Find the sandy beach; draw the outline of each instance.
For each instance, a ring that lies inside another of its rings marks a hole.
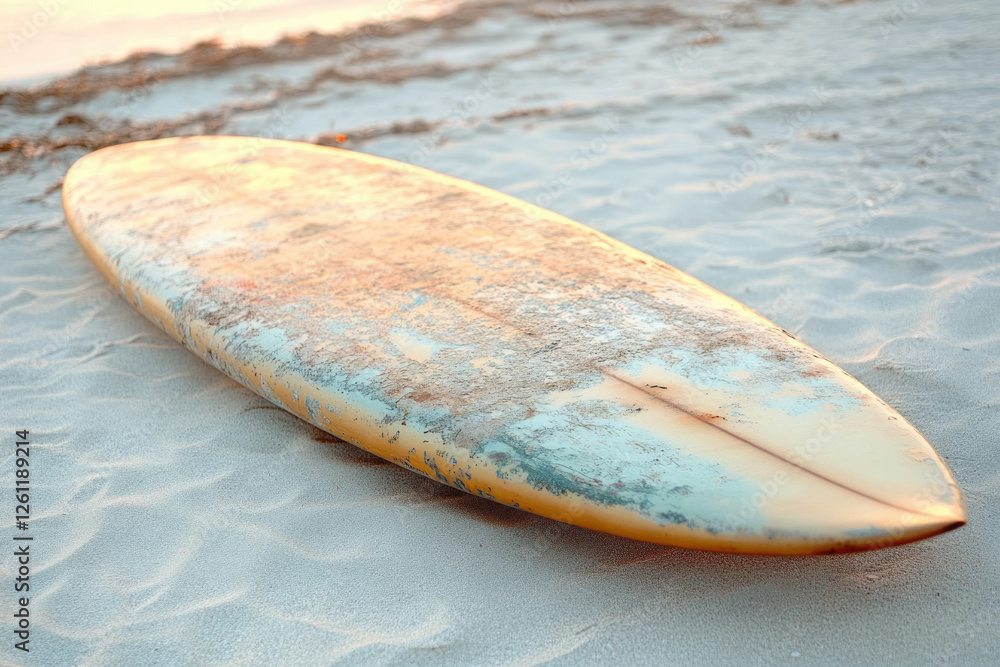
[[[78,70],[59,63],[0,71],[0,393],[6,470],[13,471],[15,430],[31,431],[31,653],[13,649],[15,556],[2,558],[5,639],[0,665],[637,664],[994,664],[1000,651],[1000,44],[1000,12],[993,2],[632,2],[507,0],[390,9],[386,3],[343,3],[324,29],[306,33],[291,11],[319,11],[309,3],[253,3],[226,13],[228,35],[178,14],[176,33],[130,57]],[[281,411],[176,345],[108,287],[68,231],[61,207],[61,181],[72,162],[94,149],[129,141],[198,134],[264,136],[333,145],[399,160],[474,181],[568,216],[674,265],[763,314],[858,378],[922,432],[954,471],[968,503],[969,525],[927,541],[861,554],[802,558],[748,557],[661,547],[571,527],[457,491],[376,458]],[[19,534],[10,500],[0,523],[6,543]],[[182,49],[184,30],[203,41]],[[0,482],[12,498],[13,475]]]

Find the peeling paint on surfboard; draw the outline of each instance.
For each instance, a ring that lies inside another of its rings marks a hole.
[[[90,154],[73,165],[62,189],[67,219],[80,244],[106,278],[150,321],[214,366],[293,414],[390,461],[468,492],[562,521],[641,540],[709,550],[772,554],[812,554],[865,550],[925,538],[965,523],[964,501],[952,475],[927,441],[890,407],[838,367],[749,309],[674,268],[577,223],[475,184],[375,156],[293,142],[231,137],[195,137],[119,145]],[[211,174],[225,168],[226,187],[215,189]]]

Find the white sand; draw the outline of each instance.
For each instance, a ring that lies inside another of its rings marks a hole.
[[[1000,11],[992,0],[955,3],[912,2],[753,7],[714,27],[722,40],[691,48],[715,10],[671,5],[704,18],[660,23],[620,7],[601,19],[583,16],[599,2],[543,4],[562,18],[530,18],[516,4],[488,9],[478,23],[441,25],[373,42],[366,58],[347,63],[350,54],[243,67],[164,82],[133,99],[111,92],[57,112],[27,114],[0,103],[0,144],[15,135],[34,146],[67,113],[143,124],[238,104],[220,131],[304,139],[343,131],[358,150],[421,163],[541,203],[656,255],[755,308],[843,366],[907,417],[946,458],[969,500],[969,524],[958,531],[903,547],[855,555],[798,559],[728,556],[647,545],[558,524],[458,492],[383,462],[276,409],[174,344],[108,289],[63,224],[58,190],[44,195],[80,149],[35,156],[0,183],[0,432],[10,452],[15,427],[32,430],[31,654],[12,649],[12,558],[4,557],[0,664],[32,665],[373,664],[703,663],[708,664],[994,664],[1000,654],[1000,150]],[[331,64],[371,79],[323,81],[275,109],[249,110],[282,84],[294,87]],[[392,122],[439,121],[440,134],[391,131]],[[385,84],[387,73],[434,62],[453,73],[420,70]],[[11,545],[13,501],[8,491],[0,524]],[[606,148],[592,143],[606,123],[616,127]],[[14,457],[6,456],[0,486],[9,491]],[[50,136],[78,136],[84,128],[66,124]],[[474,98],[483,76],[494,91]]]

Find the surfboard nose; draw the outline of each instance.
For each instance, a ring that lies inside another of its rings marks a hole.
[[[966,506],[959,488],[947,467],[919,432],[900,417],[886,418],[887,407],[869,405],[852,412],[813,417],[811,436],[805,438],[792,420],[774,420],[765,428],[732,428],[732,435],[760,445],[760,455],[743,450],[727,459],[755,488],[749,498],[741,498],[735,514],[734,532],[746,531],[764,536],[776,553],[838,553],[882,548],[916,541],[958,528],[966,523]],[[773,426],[783,423],[789,434],[780,435]],[[761,455],[776,459],[770,466],[759,460]],[[874,428],[884,418],[886,427]]]
[[[861,384],[824,359],[812,355],[794,373],[785,368],[779,380],[758,365],[755,375],[741,368],[686,366],[681,373],[661,362],[605,373],[605,380],[577,396],[583,399],[604,398],[632,408],[628,421],[645,432],[654,434],[687,477],[705,480],[685,491],[688,502],[675,503],[671,511],[684,519],[685,526],[702,526],[717,544],[699,547],[730,551],[787,554],[857,551],[906,543],[957,528],[966,522],[966,508],[960,490],[946,465],[918,430]]]

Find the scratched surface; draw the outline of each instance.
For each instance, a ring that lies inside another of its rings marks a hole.
[[[577,223],[471,183],[365,154],[288,142],[218,137],[146,142],[105,149],[79,160],[65,180],[64,207],[76,238],[103,274],[145,316],[206,361],[297,416],[380,456],[459,489],[562,521],[647,541],[721,551],[804,554],[870,549],[912,541],[956,527],[966,519],[961,493],[936,452],[902,417],[845,372],[747,308],[672,267]]]

